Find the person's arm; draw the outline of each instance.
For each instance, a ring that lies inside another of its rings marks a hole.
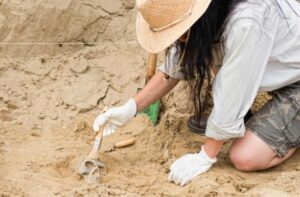
[[[112,134],[116,132],[118,128],[124,125],[134,117],[138,111],[140,111],[148,106],[155,101],[159,99],[166,94],[172,89],[174,88],[179,81],[180,80],[175,78],[169,77],[168,81],[165,81],[165,75],[162,71],[157,71],[157,72],[148,83],[135,97],[128,100],[124,105],[117,107],[112,108],[101,114],[97,116],[94,122],[93,127],[94,131],[97,132],[100,130],[100,127],[104,126],[103,136],[107,136]]]
[[[206,134],[208,138],[205,144],[204,149],[211,158],[216,157],[220,150],[224,140],[240,137],[244,135],[245,130],[244,117],[254,101],[266,68],[268,60],[272,50],[276,31],[276,24],[274,27],[268,28],[268,33],[263,25],[260,26],[252,21],[248,22],[246,18],[244,20],[237,22],[229,33],[226,43],[226,52],[221,69],[216,76],[213,87],[213,94],[214,106],[207,123]]]
[[[207,138],[207,140],[206,140],[204,145],[204,149],[207,155],[211,158],[216,158],[221,149],[224,142],[225,141],[219,141],[215,140],[212,138]]]
[[[157,71],[155,75],[152,78],[146,85],[134,98],[136,102],[137,106],[137,111],[141,111],[152,103],[161,98],[170,91],[177,85],[180,80],[171,77],[170,76],[166,82],[165,78],[166,74],[160,71]]]
[[[165,64],[159,67],[156,73],[143,89],[133,98],[131,98],[123,105],[118,107],[114,107],[108,110],[104,113],[97,116],[94,122],[93,127],[94,131],[97,132],[99,131],[100,127],[105,126],[104,129],[103,135],[106,136],[110,135],[118,130],[118,128],[124,125],[134,117],[138,111],[140,111],[162,97],[175,87],[180,80],[184,79],[183,75],[180,70],[180,67],[178,63],[178,59],[179,53],[174,45],[168,54],[166,58]],[[168,80],[164,80],[166,76],[168,76]]]

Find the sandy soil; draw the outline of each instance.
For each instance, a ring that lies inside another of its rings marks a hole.
[[[299,152],[291,159],[283,165],[266,171],[254,173],[245,173],[235,170],[229,161],[227,152],[230,144],[228,142],[219,157],[219,162],[207,173],[197,178],[185,187],[179,187],[167,181],[167,175],[170,164],[177,158],[185,153],[198,151],[205,138],[189,132],[185,125],[186,117],[178,114],[166,113],[160,124],[155,128],[150,125],[146,117],[141,115],[131,122],[118,133],[113,136],[104,139],[101,149],[101,159],[107,166],[107,171],[101,178],[101,183],[93,185],[86,184],[83,179],[79,177],[74,169],[79,159],[89,153],[93,139],[93,135],[89,126],[92,121],[92,117],[81,120],[75,120],[66,128],[57,128],[49,131],[25,130],[18,126],[11,126],[1,129],[0,149],[1,153],[0,173],[1,177],[0,188],[1,196],[127,196],[296,196],[300,195],[299,184],[300,178]],[[112,145],[117,141],[133,137],[137,140],[135,145],[124,149],[114,149]]]
[[[265,171],[253,173],[245,173],[235,170],[228,158],[230,142],[226,143],[219,157],[218,163],[207,173],[198,177],[185,187],[179,187],[167,181],[168,168],[174,160],[184,154],[199,150],[205,138],[189,131],[186,125],[187,119],[192,112],[186,84],[182,83],[162,100],[162,107],[160,115],[160,123],[154,128],[145,115],[139,115],[117,133],[104,139],[100,152],[100,158],[107,166],[107,172],[103,171],[99,184],[88,185],[77,173],[75,168],[81,158],[87,155],[91,148],[94,136],[91,126],[96,115],[100,113],[104,106],[115,106],[123,103],[136,93],[137,88],[143,87],[146,61],[146,54],[137,44],[134,33],[134,18],[133,1],[120,0],[78,1],[72,0],[50,1],[34,1],[26,4],[22,1],[0,0],[0,42],[34,42],[45,41],[50,43],[59,42],[75,42],[80,44],[22,45],[18,44],[10,45],[1,44],[0,67],[0,196],[148,196],[286,196],[300,196],[300,154],[298,150],[291,159],[278,167]],[[132,146],[121,149],[113,149],[114,143],[134,136],[136,143]],[[264,94],[260,96],[252,109],[256,111],[269,97]]]

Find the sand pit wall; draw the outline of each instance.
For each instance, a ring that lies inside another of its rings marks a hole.
[[[34,129],[50,128],[54,125],[62,125],[75,117],[89,114],[94,117],[99,113],[103,106],[110,106],[125,102],[130,97],[136,93],[137,88],[143,86],[144,76],[145,54],[135,39],[135,19],[134,0],[84,0],[80,1],[74,0],[35,0],[31,1],[13,0],[0,0],[0,119],[3,124],[12,124],[24,126]]]
[[[134,39],[134,26],[129,24],[133,24],[131,20],[134,19],[133,14],[134,0],[113,0],[109,1],[105,0],[34,0],[30,1],[16,0],[0,0],[0,38],[1,46],[0,50],[1,56],[8,55],[15,57],[33,57],[37,55],[44,54],[54,55],[76,50],[81,49],[87,45],[91,46],[96,45],[100,45],[105,42],[122,42]]]

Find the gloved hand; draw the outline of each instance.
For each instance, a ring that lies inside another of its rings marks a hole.
[[[172,164],[170,168],[170,172],[168,178],[169,181],[173,181],[181,186],[183,186],[193,179],[194,177],[207,171],[211,168],[211,167],[217,160],[216,158],[212,159],[207,155],[202,145],[202,150],[198,153],[192,154],[188,154],[178,159]]]
[[[108,110],[102,114],[98,115],[95,120],[93,126],[93,131],[98,132],[101,126],[105,125],[104,131],[103,132],[103,136],[107,136],[112,134],[112,133],[116,132],[117,129],[125,124],[135,116],[137,112],[137,105],[134,99],[129,99],[123,106],[115,107]]]

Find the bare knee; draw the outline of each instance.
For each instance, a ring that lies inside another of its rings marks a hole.
[[[247,131],[243,138],[237,139],[233,141],[230,153],[230,158],[233,164],[238,170],[245,171],[254,171],[266,169],[278,164],[284,160],[279,158],[278,158],[276,153],[272,150],[268,144],[267,144],[252,132]],[[280,161],[276,164],[276,160]]]
[[[258,170],[259,167],[258,166],[256,160],[255,162],[256,157],[252,155],[241,149],[233,148],[230,151],[229,155],[230,159],[233,164],[235,168],[241,171],[251,172],[252,171]]]

